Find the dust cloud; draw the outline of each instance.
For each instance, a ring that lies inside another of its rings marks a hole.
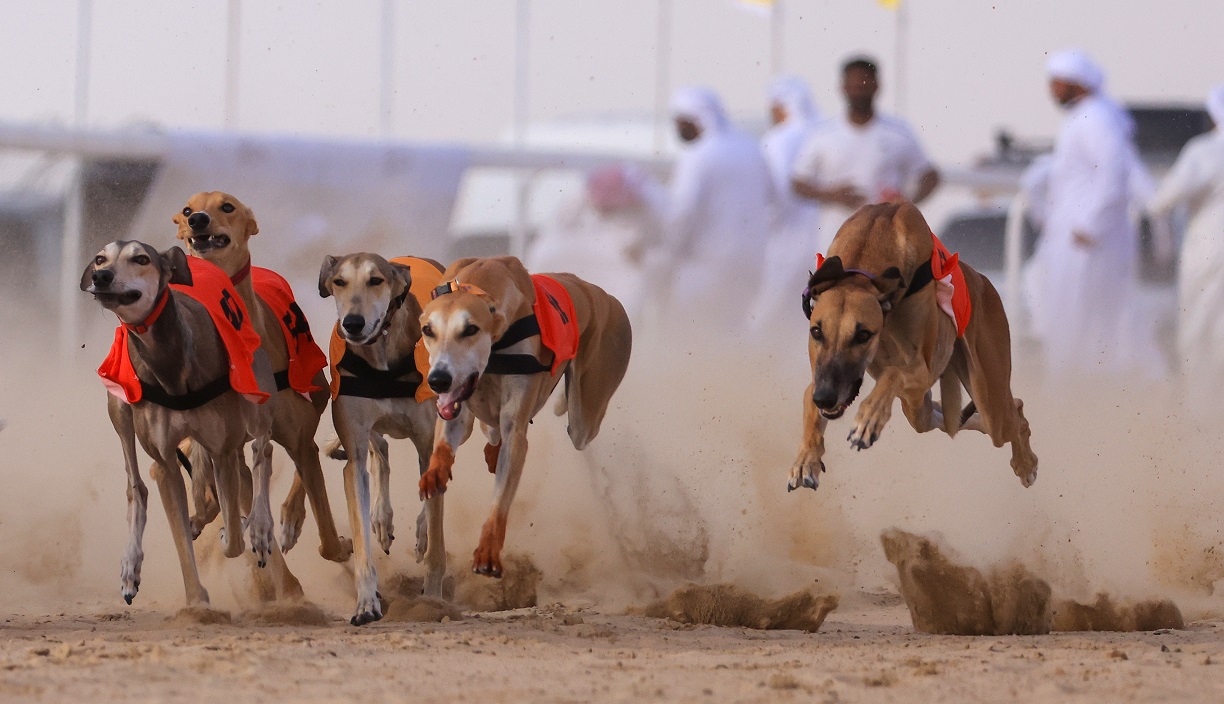
[[[1057,596],[1090,604],[1099,592],[1121,601],[1159,596],[1174,599],[1189,620],[1224,612],[1216,586],[1224,574],[1224,537],[1221,532],[1224,477],[1216,468],[1224,446],[1219,413],[1187,409],[1177,384],[1120,379],[1090,384],[1054,384],[1039,378],[1022,347],[1012,388],[1024,400],[1041,466],[1035,487],[1024,489],[1008,467],[1009,449],[995,449],[983,434],[915,434],[898,411],[874,448],[855,454],[844,441],[857,407],[829,425],[826,467],[819,490],[786,491],[787,474],[797,448],[803,391],[808,381],[807,332],[796,304],[793,319],[766,332],[714,335],[676,325],[655,313],[636,328],[633,362],[594,443],[579,454],[547,406],[531,427],[527,464],[508,527],[508,577],[490,593],[468,565],[491,501],[492,478],[484,467],[479,436],[461,448],[446,498],[446,539],[457,602],[479,610],[528,600],[618,611],[662,600],[684,584],[728,585],[769,600],[809,589],[845,595],[857,590],[897,592],[897,578],[877,540],[885,528],[943,535],[965,562],[988,574],[992,566],[1016,561],[1044,579]],[[11,296],[0,317],[9,334],[0,337],[6,370],[0,377],[0,442],[5,491],[0,492],[0,586],[10,612],[43,612],[65,605],[103,611],[120,606],[118,566],[127,531],[122,453],[105,414],[105,392],[93,372],[113,337],[113,318],[82,294],[82,347],[59,356],[50,302]],[[147,458],[140,465],[151,490],[141,591],[132,607],[174,613],[183,603],[182,580]],[[412,557],[413,529],[418,508],[415,453],[407,441],[391,441],[392,499],[399,535],[390,556],[376,555],[383,583],[395,576],[422,574]],[[285,558],[313,604],[334,615],[348,615],[354,599],[351,567],[321,560],[313,520],[308,518],[300,542]],[[220,557],[214,523],[195,543],[214,608],[246,613],[261,607],[250,563]],[[324,458],[330,501],[343,534],[348,535],[340,462]],[[291,467],[280,449],[274,451],[274,514],[287,491]],[[320,427],[320,446],[332,435],[329,412]],[[332,323],[317,315],[310,320],[317,334]]]

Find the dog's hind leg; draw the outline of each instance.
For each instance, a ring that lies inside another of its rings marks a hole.
[[[281,542],[284,552],[292,549],[300,538],[306,515],[306,504],[307,494],[299,474],[295,470],[289,491],[281,506]]]
[[[314,435],[318,425],[318,417],[314,415],[314,408],[304,399],[290,391],[282,391],[278,401],[280,405],[274,418],[273,437],[288,453],[302,482],[316,522],[320,541],[319,552],[324,559],[337,562],[345,562],[353,552],[352,542],[338,533],[326,491],[326,484]],[[300,523],[295,530],[300,533]]]
[[[223,554],[232,559],[244,553],[242,491],[240,473],[247,472],[241,448],[223,453],[221,457],[213,458],[210,453],[200,452],[208,455],[207,462],[212,466],[222,521],[222,542]]]
[[[108,413],[121,442],[127,479],[127,514],[129,529],[128,541],[121,559],[121,593],[126,603],[130,605],[139,589],[144,554],[142,546],[143,534],[147,520],[147,488],[141,477],[136,452],[133,414],[130,406],[108,395]]]
[[[192,532],[193,540],[199,536],[204,527],[216,519],[220,512],[220,507],[218,502],[215,473],[215,464],[211,456],[196,442],[190,442],[187,454],[192,468],[191,476],[192,486],[192,501],[195,512],[191,517]]]
[[[503,571],[500,555],[504,545],[509,509],[515,495],[521,477],[528,445],[526,434],[530,417],[529,409],[522,405],[518,408],[502,408],[502,445],[499,453],[495,482],[493,510],[482,527],[480,539],[473,557],[473,572],[500,579]]]
[[[377,490],[374,499],[372,514],[372,530],[385,554],[390,554],[390,549],[394,539],[393,512],[390,499],[389,458],[389,446],[387,440],[378,432],[371,432],[370,462],[372,478]]]
[[[803,487],[817,489],[819,484],[819,475],[826,470],[822,458],[825,452],[824,433],[828,421],[818,410],[813,401],[814,384],[809,384],[805,392],[803,403],[803,431],[799,453],[790,470],[788,485],[788,492]]]
[[[607,311],[601,326],[589,325],[585,333],[587,337],[581,341],[577,355],[565,372],[565,393],[568,411],[568,433],[575,448],[581,451],[596,437],[612,397],[625,375],[630,361],[632,346],[632,332],[630,322],[622,304],[609,295]]]
[[[201,582],[190,536],[190,524],[187,505],[188,500],[185,483],[182,474],[177,468],[174,446],[159,448],[161,457],[156,458],[151,473],[157,483],[180,562],[188,606],[209,604],[208,594]]]

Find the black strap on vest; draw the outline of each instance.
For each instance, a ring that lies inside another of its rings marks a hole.
[[[274,374],[275,385],[278,392],[290,388],[289,372],[288,368]]]
[[[231,388],[228,373],[194,391],[190,391],[181,395],[171,395],[163,387],[140,380],[141,390],[141,399],[176,411],[183,411],[195,409],[217,398]]]
[[[485,374],[502,375],[529,375],[544,372],[551,372],[552,367],[541,362],[535,357],[529,354],[509,354],[500,351],[520,342],[541,333],[538,320],[534,314],[520,319],[512,323],[500,339],[492,345],[492,352],[485,370]]]
[[[908,298],[918,292],[934,280],[930,259],[927,259],[915,272],[906,292],[904,297]]]
[[[414,398],[422,379],[416,367],[415,357],[411,355],[393,364],[386,370],[377,369],[347,348],[345,354],[337,365],[337,371],[342,370],[349,372],[353,376],[341,375],[338,395],[378,399]]]

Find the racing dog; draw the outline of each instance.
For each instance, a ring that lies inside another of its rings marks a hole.
[[[571,274],[529,275],[519,260],[512,257],[456,260],[443,274],[444,281],[421,315],[421,330],[431,366],[427,381],[437,396],[438,420],[431,461],[419,484],[421,498],[430,499],[445,491],[454,461],[454,450],[470,435],[473,416],[480,421],[488,440],[484,456],[496,479],[492,512],[484,524],[473,560],[473,572],[495,577],[502,575],[500,556],[504,543],[509,508],[516,492],[526,456],[528,425],[565,374],[564,395],[556,411],[568,414],[568,433],[575,448],[581,450],[597,435],[609,403],[628,366],[632,342],[630,322],[621,303],[600,288]]]
[[[389,261],[375,254],[361,253],[324,258],[319,275],[319,293],[324,298],[335,296],[338,322],[331,342],[333,421],[347,461],[344,476],[356,561],[357,606],[351,625],[361,625],[382,617],[371,547],[372,530],[384,551],[389,554],[393,534],[386,435],[399,439],[409,438],[417,449],[420,473],[426,472],[433,444],[435,406],[427,401],[435,395],[424,383],[424,372],[428,372],[428,357],[420,341],[421,305],[441,280],[442,266],[436,262],[412,258],[399,258]],[[424,594],[441,597],[446,558],[442,533],[443,496],[430,497],[417,520],[416,559],[427,563]],[[372,456],[378,494],[371,519],[370,478],[366,460]]]
[[[804,397],[803,436],[798,456],[790,471],[788,490],[804,487],[816,489],[823,468],[824,433],[827,422],[840,417],[857,396],[865,373],[871,373],[876,385],[861,403],[848,439],[860,451],[875,443],[890,417],[894,400],[900,397],[902,409],[913,428],[920,433],[940,428],[953,437],[962,427],[987,433],[996,447],[1011,443],[1013,470],[1026,488],[1035,481],[1038,461],[1029,444],[1030,432],[1021,400],[1011,395],[1010,333],[1002,302],[990,282],[939,244],[917,208],[907,202],[864,206],[843,224],[802,295],[803,307],[810,326],[809,354],[814,378]],[[931,389],[939,381],[942,403],[933,403]],[[959,411],[962,384],[972,401]]]
[[[184,208],[171,219],[178,226],[177,237],[186,244],[191,254],[214,263],[229,275],[250,314],[255,329],[272,364],[278,390],[269,403],[273,414],[272,439],[287,451],[296,468],[293,485],[281,511],[281,544],[287,552],[298,540],[305,516],[304,499],[309,498],[319,532],[319,553],[326,559],[343,563],[352,553],[352,543],[338,535],[327,495],[318,449],[313,437],[328,400],[326,380],[322,372],[327,360],[310,335],[309,326],[284,279],[267,269],[252,266],[248,240],[260,231],[251,209],[229,194],[221,192],[200,192],[191,197]]]
[[[138,591],[143,557],[142,541],[147,512],[147,490],[141,478],[135,451],[136,438],[154,461],[151,473],[157,481],[176,546],[189,605],[208,605],[208,595],[200,581],[192,544],[184,481],[177,464],[176,446],[190,435],[215,461],[215,484],[226,530],[222,539],[226,556],[235,557],[243,552],[243,529],[239,495],[239,468],[245,443],[253,439],[256,479],[249,525],[252,546],[262,564],[271,556],[283,596],[301,596],[301,587],[284,566],[274,540],[267,488],[270,466],[271,415],[262,404],[268,397],[257,378],[263,375],[270,387],[270,367],[258,356],[259,340],[245,320],[245,311],[223,271],[198,259],[191,263],[180,248],[174,247],[162,253],[143,243],[118,241],[106,245],[84,270],[80,286],[121,320],[110,355],[98,370],[108,388],[108,414],[121,441],[128,480],[129,539],[121,565],[121,590],[129,605]]]

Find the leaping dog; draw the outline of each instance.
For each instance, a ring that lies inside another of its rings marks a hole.
[[[425,385],[422,370],[428,371],[428,357],[420,343],[420,307],[441,279],[442,265],[422,259],[404,258],[389,261],[375,254],[361,253],[325,258],[319,273],[319,295],[335,298],[338,320],[331,344],[333,420],[346,460],[344,478],[355,551],[356,611],[350,622],[356,626],[382,618],[377,591],[377,577],[371,550],[372,531],[387,554],[394,538],[390,500],[388,449],[384,434],[398,439],[409,438],[417,450],[420,473],[426,472],[433,444],[435,405],[428,402],[435,394]],[[417,521],[416,559],[426,563],[425,595],[441,597],[446,558],[442,532],[443,496],[430,497]],[[372,458],[378,491],[372,517],[368,457]]]
[[[810,327],[809,354],[814,378],[804,396],[803,436],[798,456],[790,471],[789,490],[805,486],[816,490],[823,464],[826,423],[841,416],[856,397],[866,372],[875,379],[875,387],[861,403],[848,439],[856,449],[866,449],[876,442],[890,417],[894,400],[900,398],[904,413],[915,430],[921,433],[938,428],[953,437],[962,427],[987,433],[996,447],[1011,443],[1013,470],[1026,488],[1035,481],[1038,461],[1029,444],[1030,432],[1021,400],[1012,396],[1009,326],[1000,297],[988,280],[942,247],[915,206],[903,203],[864,206],[843,224],[803,294],[803,308]],[[962,384],[972,400],[963,411],[959,408]],[[932,402],[931,388],[940,383],[941,403]]]
[[[621,303],[600,288],[571,274],[530,275],[516,257],[460,259],[446,269],[443,283],[421,315],[421,329],[431,366],[426,382],[437,394],[438,419],[431,462],[419,485],[422,499],[431,499],[443,493],[451,476],[455,450],[471,433],[473,416],[480,421],[488,439],[484,457],[495,478],[493,510],[484,524],[473,561],[474,572],[500,578],[503,568],[500,558],[510,509],[526,458],[528,425],[564,376],[566,388],[557,415],[568,412],[568,432],[575,449],[583,449],[597,435],[609,403],[628,366],[632,343],[631,324]]]
[[[250,327],[245,310],[224,273],[205,261],[191,266],[181,249],[174,247],[162,253],[141,242],[119,241],[106,245],[84,270],[80,287],[121,319],[114,346],[99,372],[108,386],[108,413],[122,445],[127,476],[129,539],[121,564],[121,591],[129,605],[139,589],[143,555],[142,541],[147,513],[147,491],[139,472],[135,441],[153,458],[152,476],[157,480],[178,555],[189,605],[208,605],[208,594],[200,581],[193,548],[185,485],[175,455],[179,443],[191,436],[215,461],[215,484],[225,529],[222,547],[229,558],[243,553],[243,523],[239,503],[239,474],[245,442],[254,440],[255,473],[260,479],[270,474],[271,415],[260,405],[268,396],[257,379],[272,370],[257,368],[258,339]],[[283,566],[273,536],[265,482],[257,481],[253,499],[256,515],[251,515],[250,536],[261,563],[271,557],[280,576],[282,593],[299,596],[302,588]]]

